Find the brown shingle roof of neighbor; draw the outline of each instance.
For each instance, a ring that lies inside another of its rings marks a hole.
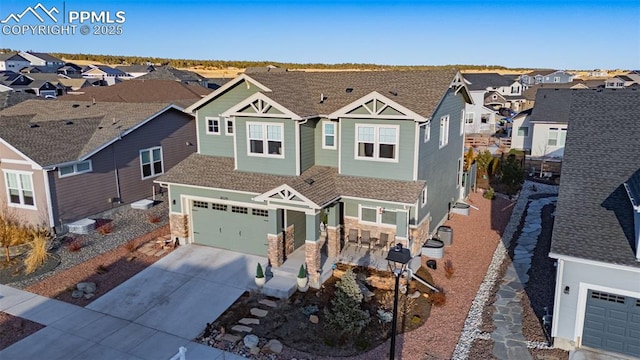
[[[119,102],[136,103],[142,103],[171,102],[182,107],[185,105],[190,105],[210,93],[211,90],[195,84],[189,85],[170,80],[129,80],[111,86],[91,87],[81,89],[77,94],[70,94],[59,97],[58,100],[73,101]]]
[[[4,92],[0,92],[0,110],[13,106],[21,102],[32,99],[41,99],[37,95],[29,93],[23,92],[6,91]]]
[[[53,165],[80,159],[166,108],[170,105],[166,103],[97,103],[75,101],[27,100],[0,112],[0,137],[42,166]]]
[[[635,258],[634,209],[624,187],[625,182],[637,191],[640,171],[640,120],[640,90],[625,89],[605,90],[580,90],[573,93],[570,109],[571,115],[564,153],[560,189],[552,238],[551,253],[639,268],[640,264]]]
[[[172,183],[249,192],[261,194],[286,184],[316,204],[322,206],[341,196],[348,196],[391,201],[409,204],[414,204],[424,186],[424,181],[402,181],[338,175],[336,168],[319,166],[313,166],[305,171],[299,176],[288,176],[264,174],[234,170],[234,162],[233,158],[216,157],[197,154],[192,154],[155,181],[163,183]],[[305,181],[309,179],[314,181]]]
[[[359,71],[337,72],[297,72],[257,73],[247,75],[273,91],[270,92],[262,91],[265,95],[302,117],[331,113],[374,91],[427,118],[432,115],[456,75],[457,69],[445,70],[403,71]],[[324,96],[324,101],[320,101],[320,96]]]

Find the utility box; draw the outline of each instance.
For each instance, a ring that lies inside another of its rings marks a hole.
[[[439,226],[437,232],[437,238],[443,242],[445,246],[451,246],[453,241],[453,231],[451,227],[447,226]]]

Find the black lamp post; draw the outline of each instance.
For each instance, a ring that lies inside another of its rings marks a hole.
[[[397,326],[398,299],[399,295],[399,280],[402,273],[406,271],[407,265],[411,259],[410,249],[403,248],[402,243],[397,243],[389,252],[386,258],[388,262],[389,267],[392,271],[395,277],[394,299],[393,316],[391,334],[390,354],[389,359],[394,360],[395,358],[395,345]]]

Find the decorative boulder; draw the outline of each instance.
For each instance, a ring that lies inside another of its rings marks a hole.
[[[258,336],[251,334],[244,336],[243,340],[245,347],[251,349],[257,346],[259,342],[259,340]]]

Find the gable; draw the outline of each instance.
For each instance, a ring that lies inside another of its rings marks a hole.
[[[374,118],[386,119],[401,119],[412,120],[426,123],[427,119],[413,111],[397,103],[391,99],[375,91],[359,99],[328,115],[328,118],[333,119],[342,117],[376,119]]]
[[[307,208],[314,209],[318,209],[321,207],[310,200],[288,185],[284,184],[266,192],[254,198],[254,200],[268,203],[275,202],[275,203]]]
[[[299,120],[302,118],[291,111],[268,97],[262,93],[258,92],[228,109],[220,115],[224,117],[235,116],[248,116],[271,117],[278,118],[287,117],[295,120]]]
[[[363,115],[374,116],[385,115],[388,117],[389,115],[396,116],[400,116],[405,117],[407,115],[391,106],[377,99],[373,99],[358,107],[346,113],[346,114],[351,115]]]
[[[186,112],[194,112],[212,101],[220,96],[225,93],[232,88],[244,82],[247,88],[254,86],[261,91],[270,92],[271,90],[265,86],[254,80],[245,74],[241,74],[241,75],[226,83],[202,99],[195,103],[185,109]]]

